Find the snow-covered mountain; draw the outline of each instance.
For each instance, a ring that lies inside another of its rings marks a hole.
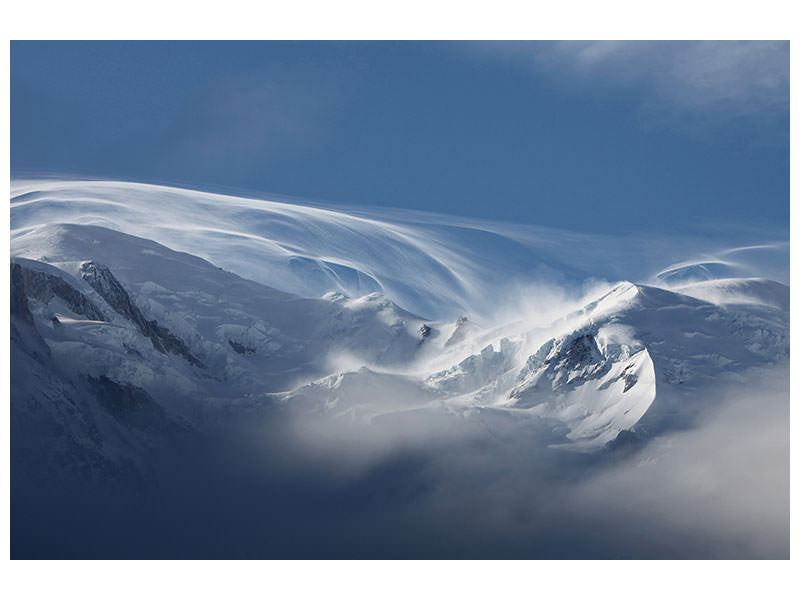
[[[232,417],[262,418],[272,410],[324,415],[353,424],[387,424],[411,432],[431,422],[468,423],[493,435],[539,435],[543,447],[593,451],[634,439],[646,440],[691,423],[708,388],[746,376],[749,370],[783,362],[788,356],[788,286],[753,276],[754,261],[726,259],[725,266],[670,259],[644,284],[627,281],[575,285],[594,265],[565,250],[581,237],[523,245],[520,237],[466,227],[405,223],[286,203],[215,196],[207,193],[122,183],[24,182],[15,184],[12,200],[11,312],[13,457],[33,474],[37,464],[99,478],[114,476],[147,479],[149,456]],[[558,289],[553,290],[553,273],[568,273]],[[780,255],[780,245],[766,249],[757,250]],[[432,314],[413,313],[436,306]]]

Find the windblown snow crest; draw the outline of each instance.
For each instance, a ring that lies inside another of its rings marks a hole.
[[[23,182],[15,184],[11,213],[12,459],[31,480],[69,477],[103,482],[110,478],[139,486],[158,476],[158,456],[185,451],[209,436],[280,424],[297,456],[335,440],[336,469],[357,470],[396,446],[408,451],[423,444],[482,443],[524,445],[546,455],[602,456],[693,428],[720,390],[773,367],[782,368],[788,356],[788,286],[753,275],[754,262],[728,260],[723,271],[671,256],[643,282],[583,280],[592,267],[564,249],[582,241],[579,235],[559,245],[540,231],[535,242],[519,233],[502,234],[496,225],[450,227],[418,216],[402,222],[272,201],[258,201],[155,186],[107,182]],[[353,437],[372,450],[352,450]]]
[[[616,237],[466,219],[448,215],[360,208],[347,211],[320,206],[311,206],[282,198],[256,199],[136,183],[99,181],[21,180],[12,182],[12,234],[13,238],[52,224],[96,225],[154,241],[177,251],[189,253],[253,281],[304,297],[319,297],[332,290],[354,298],[377,291],[411,312],[431,318],[453,320],[465,313],[474,321],[490,323],[526,309],[526,303],[510,305],[507,299],[520,297],[535,301],[539,313],[548,305],[560,305],[579,294],[586,279],[629,280],[660,285],[718,277],[764,277],[787,284],[788,244],[782,239],[747,244],[748,237],[720,238],[704,233],[678,239],[651,235]],[[702,269],[704,264],[724,264],[724,271]]]

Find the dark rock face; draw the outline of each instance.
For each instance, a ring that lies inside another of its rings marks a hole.
[[[12,270],[12,313],[16,305],[20,311],[24,303],[24,310],[27,310],[27,300],[21,300],[26,296],[47,304],[54,296],[63,299],[75,314],[83,315],[92,320],[104,321],[108,320],[99,308],[81,292],[58,276],[26,268],[17,263],[13,263]]]
[[[551,374],[556,385],[579,383],[602,376],[608,370],[605,358],[600,351],[593,335],[589,334],[581,334],[572,339],[568,338],[562,341],[550,340],[544,344],[535,354],[529,357],[526,366],[521,375],[542,369]],[[567,373],[576,373],[568,380],[564,382],[564,378]]]
[[[432,330],[430,326],[426,324],[422,324],[417,332],[422,340],[430,336]]]
[[[551,339],[540,347],[535,354],[530,356],[519,377],[520,383],[510,394],[510,398],[517,400],[515,406],[522,408],[529,408],[542,400],[540,394],[559,390],[566,387],[578,387],[587,381],[600,378],[607,374],[612,365],[601,353],[593,335],[589,333],[582,333],[577,335],[560,340]],[[634,378],[630,383],[626,379],[627,391],[635,382]]]
[[[154,320],[148,321],[133,302],[125,289],[108,268],[91,261],[81,264],[81,276],[114,310],[135,324],[144,336],[148,337],[156,350],[164,354],[171,353],[184,357],[190,364],[200,367],[204,367],[201,361],[192,354],[185,342],[173,334],[166,328],[161,326]]]
[[[578,337],[561,352],[553,357],[559,368],[567,370],[577,369],[591,363],[597,363],[603,361],[603,357],[598,348],[593,336],[585,334]]]
[[[229,340],[229,344],[235,352],[242,355],[255,353],[255,349],[243,345],[243,344],[236,342],[232,340]]]
[[[82,264],[80,269],[82,278],[90,284],[93,289],[98,292],[115,311],[141,326],[140,322],[145,323],[144,319],[139,310],[132,302],[126,291],[108,268],[90,261]]]
[[[624,379],[625,381],[625,385],[623,391],[623,393],[627,391],[637,383],[637,377],[633,374],[627,374]]]

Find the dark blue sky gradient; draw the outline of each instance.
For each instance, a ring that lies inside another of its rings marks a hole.
[[[441,43],[243,42],[221,43],[105,42],[13,42],[11,46],[11,176],[58,174],[168,183],[213,190],[287,194],[339,205],[371,205],[410,208],[589,231],[619,233],[634,231],[671,232],[723,222],[789,230],[788,105],[782,101],[738,102],[747,110],[728,110],[730,102],[688,110],[683,104],[671,111],[669,98],[652,110],[665,88],[652,85],[653,72],[626,79],[612,69],[599,77],[540,57],[534,44],[529,62],[516,48],[510,57],[479,45]]]

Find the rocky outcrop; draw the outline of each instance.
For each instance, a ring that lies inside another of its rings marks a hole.
[[[231,347],[237,353],[242,355],[255,353],[255,349],[244,345],[238,342],[232,340],[228,340]]]
[[[73,313],[85,316],[90,320],[104,321],[108,320],[101,310],[84,294],[62,278],[56,275],[24,267],[18,263],[12,263],[12,313],[15,305],[19,311],[24,306],[27,311],[27,297],[35,299],[45,304],[50,302],[53,297],[61,298]]]
[[[459,343],[467,338],[467,337],[475,327],[472,323],[469,322],[467,317],[462,315],[457,320],[453,332],[445,343],[445,348]]]
[[[150,339],[153,346],[156,350],[164,354],[170,353],[181,356],[194,366],[204,367],[201,361],[191,353],[185,342],[170,332],[167,328],[160,326],[156,320],[147,320],[132,300],[125,289],[108,268],[93,261],[88,261],[81,264],[80,271],[82,277],[115,311],[135,324],[144,336]]]
[[[427,324],[423,324],[419,328],[417,332],[420,342],[421,343],[432,334],[432,328]]]
[[[586,332],[577,332],[564,338],[550,340],[541,346],[536,353],[529,357],[519,376],[519,383],[510,393],[509,398],[516,400],[515,407],[529,407],[538,402],[537,392],[553,392],[569,387],[576,387],[590,380],[600,379],[608,373],[611,367],[611,361],[601,352],[593,335]]]

